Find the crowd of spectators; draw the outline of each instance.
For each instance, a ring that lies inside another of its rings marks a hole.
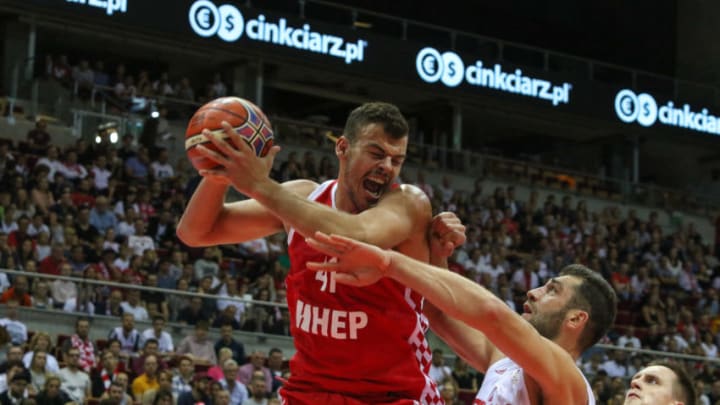
[[[5,304],[6,317],[0,321],[0,340],[7,343],[5,386],[0,383],[0,392],[32,398],[43,405],[47,395],[66,395],[77,403],[111,394],[114,385],[138,403],[153,403],[164,390],[172,395],[171,403],[195,403],[212,388],[214,398],[228,393],[229,403],[265,403],[277,390],[279,381],[272,377],[287,371],[280,350],[246,355],[243,344],[232,336],[237,329],[289,336],[288,311],[275,305],[248,305],[238,299],[285,303],[283,280],[289,264],[282,238],[274,237],[221,248],[191,249],[176,238],[175,226],[195,182],[184,163],[172,165],[166,149],[140,147],[129,136],[117,147],[89,144],[84,139],[62,149],[53,145],[45,122],[41,119],[23,142],[0,141],[0,267],[23,272],[17,276],[0,273],[0,303]],[[28,330],[17,314],[24,307],[63,311],[85,316],[78,321],[76,334],[65,338]],[[107,332],[107,339],[89,340],[90,319],[96,315],[116,316],[118,326]],[[86,280],[106,281],[214,295],[215,298],[166,294],[155,291],[119,288]],[[169,322],[193,326],[194,333],[176,342],[164,327]],[[210,328],[219,328],[221,337],[216,343],[207,336]],[[136,321],[152,321],[152,327],[144,331],[136,329]],[[182,394],[198,385],[194,397],[183,402]],[[24,357],[25,364],[11,367],[16,356]],[[255,382],[254,370],[261,370],[262,382]],[[17,379],[17,391],[7,388]],[[186,382],[179,390],[178,375]],[[51,278],[37,278],[32,274],[44,274]],[[72,281],[55,276],[76,277]]]
[[[111,65],[100,59],[92,61],[85,56],[72,60],[65,54],[47,54],[42,61],[42,66],[35,66],[39,77],[51,80],[71,89],[81,99],[87,100],[91,97],[103,98],[115,112],[149,112],[163,103],[165,99],[170,98],[187,103],[203,103],[216,98],[229,95],[228,88],[220,73],[214,73],[211,79],[202,85],[195,85],[188,76],[173,78],[163,69],[153,69],[146,67],[130,67],[122,61]],[[188,104],[171,109],[170,114],[185,114],[194,109],[193,105]]]
[[[0,365],[0,403],[30,405],[79,404],[165,404],[194,405],[198,403],[212,404],[279,405],[277,391],[288,374],[281,349],[273,348],[269,352],[255,351],[246,359],[243,344],[232,338],[230,329],[224,330],[221,338],[214,342],[207,339],[207,325],[203,323],[196,325],[195,334],[185,337],[175,350],[167,332],[163,331],[164,321],[159,316],[147,330],[139,333],[135,328],[132,314],[124,314],[122,326],[111,330],[109,339],[94,341],[88,338],[92,320],[81,316],[77,321],[75,333],[69,336],[59,335],[55,346],[55,339],[45,332],[35,332],[27,344],[11,343],[3,353],[4,359]],[[127,340],[139,337],[133,347]]]

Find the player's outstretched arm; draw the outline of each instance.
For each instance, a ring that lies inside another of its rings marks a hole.
[[[314,248],[338,259],[336,262],[318,263],[308,263],[308,269],[319,271],[335,271],[337,282],[361,286],[371,284],[383,277],[390,277],[418,292],[450,317],[454,318],[483,333],[495,347],[522,367],[541,387],[545,397],[572,403],[587,403],[585,384],[571,356],[561,347],[540,335],[535,328],[490,292],[479,285],[447,270],[421,262],[391,250],[385,250],[340,236],[318,233],[307,241]]]

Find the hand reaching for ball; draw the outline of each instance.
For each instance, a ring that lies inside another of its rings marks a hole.
[[[204,144],[196,145],[197,152],[217,165],[215,168],[198,170],[200,175],[212,181],[231,185],[244,195],[251,195],[254,188],[260,182],[270,180],[270,172],[273,166],[274,158],[280,150],[279,146],[275,145],[271,147],[265,156],[261,157],[256,155],[256,151],[251,148],[244,136],[236,132],[228,122],[222,121],[223,136],[218,136],[218,132],[212,132],[205,128],[201,134],[206,137],[215,148],[211,149]]]
[[[256,181],[269,180],[269,173],[279,148],[273,146],[274,140],[273,132],[270,122],[260,108],[248,100],[237,97],[221,97],[207,103],[197,110],[191,119],[186,130],[185,145],[189,160],[202,176],[214,182],[234,186],[241,192],[248,195]]]

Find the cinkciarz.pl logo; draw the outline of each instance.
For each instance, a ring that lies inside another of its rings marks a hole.
[[[631,123],[637,121],[638,124],[647,127],[651,126],[656,122],[658,115],[658,108],[655,99],[650,95],[646,93],[636,94],[631,90],[625,89],[619,92],[616,96],[614,105],[616,113],[619,119],[626,123]]]

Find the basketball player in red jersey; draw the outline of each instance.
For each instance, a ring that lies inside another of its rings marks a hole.
[[[422,294],[447,316],[433,325],[433,329],[460,355],[485,376],[475,400],[474,405],[537,405],[541,404],[594,405],[595,399],[590,385],[574,363],[582,353],[604,336],[614,319],[617,299],[612,288],[598,273],[578,264],[567,266],[544,286],[528,291],[522,317],[510,309],[503,301],[481,286],[445,269],[423,263],[401,254],[339,236],[328,236],[319,232],[307,241],[312,247],[338,259],[334,261],[307,263],[310,270],[337,272],[336,282],[356,286],[370,285],[386,278],[394,279]]]
[[[199,246],[237,243],[284,231],[288,232],[288,250],[291,260],[291,270],[286,280],[287,296],[296,353],[290,363],[291,377],[280,392],[284,402],[289,405],[344,404],[442,404],[436,387],[427,374],[432,355],[424,336],[428,323],[422,312],[422,296],[390,279],[362,288],[338,285],[333,274],[306,270],[305,262],[330,260],[327,256],[309,247],[304,238],[318,231],[346,235],[386,249],[393,249],[426,263],[432,255],[447,257],[455,246],[464,243],[464,228],[453,214],[444,214],[432,222],[430,201],[422,191],[411,185],[392,186],[404,162],[408,141],[408,124],[396,106],[378,102],[364,104],[350,113],[342,136],[336,141],[335,152],[339,160],[339,178],[319,185],[306,179],[279,184],[268,176],[279,147],[273,147],[266,157],[258,158],[250,147],[226,125],[227,142],[210,137],[218,152],[200,146],[200,153],[221,165],[220,169],[200,171],[204,178],[190,200],[177,229],[178,235],[188,245]],[[244,201],[224,204],[224,196],[229,185],[251,198]],[[434,234],[432,249],[427,236]]]

